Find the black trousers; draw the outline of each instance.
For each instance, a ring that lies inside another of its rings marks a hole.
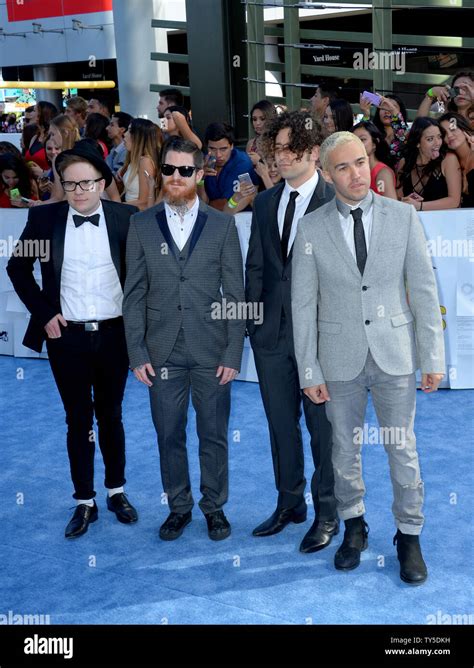
[[[334,477],[331,456],[332,452],[332,438],[331,425],[326,416],[325,404],[314,404],[301,392],[299,381],[292,337],[286,322],[283,318],[276,349],[268,350],[252,344],[262,399],[269,427],[275,481],[278,492],[278,508],[295,508],[305,504],[304,493],[306,482],[304,475],[304,457],[300,422],[302,401],[307,426],[311,439],[311,449],[315,469],[311,482],[311,490],[316,516],[322,521],[337,518],[334,490]]]
[[[61,328],[62,336],[57,339],[47,339],[47,350],[52,371],[66,412],[67,434],[67,447],[75,499],[90,499],[96,496],[94,488],[94,464],[95,444],[93,428],[94,413],[98,427],[98,440],[105,467],[105,488],[113,488],[125,485],[125,439],[122,421],[122,403],[128,372],[128,359],[123,322],[121,318],[102,325],[97,333],[74,327]]]

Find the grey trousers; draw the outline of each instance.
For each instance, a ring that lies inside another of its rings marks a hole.
[[[332,454],[335,482],[335,493],[340,518],[345,520],[363,515],[365,511],[364,501],[365,487],[362,477],[361,452],[362,443],[368,440],[369,448],[376,444],[383,445],[388,456],[394,499],[392,509],[397,527],[402,533],[416,535],[421,534],[424,518],[422,513],[423,497],[423,484],[420,474],[415,435],[413,430],[416,404],[416,385],[415,374],[396,376],[387,374],[378,367],[369,352],[364,368],[356,378],[350,381],[328,381],[327,385],[331,401],[326,402],[326,412],[333,429],[333,449]],[[370,390],[379,425],[375,433],[364,424],[368,395]]]
[[[149,392],[152,417],[157,434],[160,457],[160,464],[163,487],[168,497],[168,502],[171,512],[186,513],[192,509],[194,502],[191,490],[186,443],[186,428],[190,393],[196,413],[201,479],[200,489],[202,496],[199,505],[204,514],[221,509],[228,499],[228,448],[227,437],[230,408],[230,395],[231,383],[219,385],[220,378],[216,378],[217,367],[200,367],[188,351],[183,330],[180,330],[176,343],[165,365],[161,369],[153,364],[156,375]]]

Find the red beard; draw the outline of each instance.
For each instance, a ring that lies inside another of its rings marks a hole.
[[[189,186],[180,188],[179,193],[171,187],[171,182],[164,182],[162,188],[164,200],[171,206],[181,206],[194,203],[197,196],[197,187],[194,181]],[[183,186],[183,181],[178,184]]]

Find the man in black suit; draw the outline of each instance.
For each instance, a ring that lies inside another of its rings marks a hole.
[[[291,522],[298,523],[306,521],[304,462],[300,421],[302,399],[307,426],[311,436],[311,446],[315,469],[312,479],[311,487],[316,519],[300,545],[301,552],[315,552],[326,547],[339,530],[334,493],[334,479],[331,458],[332,435],[323,404],[317,406],[301,393],[294,350],[291,305],[291,279],[292,247],[299,217],[316,209],[334,197],[334,188],[323,180],[316,167],[322,137],[319,124],[307,112],[292,112],[282,114],[268,122],[262,138],[262,150],[269,155],[273,154],[283,180],[273,188],[258,195],[254,202],[251,234],[246,264],[246,301],[255,304],[263,302],[263,322],[248,321],[248,330],[254,354],[262,398],[269,426],[275,480],[279,498],[275,512],[252,532],[254,536],[269,536],[281,531]]]
[[[131,206],[100,200],[101,194],[113,179],[110,170],[96,149],[85,142],[80,142],[72,149],[61,153],[55,161],[67,201],[30,209],[27,223],[16,250],[8,263],[7,270],[16,292],[32,314],[23,344],[40,353],[45,339],[51,367],[66,412],[68,456],[77,507],[65,531],[66,538],[75,538],[85,533],[90,523],[96,521],[98,517],[94,486],[94,463],[95,441],[93,427],[94,413],[98,424],[98,439],[105,466],[105,486],[108,490],[107,506],[123,524],[137,521],[137,513],[124,494],[125,444],[121,407],[128,371],[128,359],[122,314],[123,287],[125,280],[125,249],[130,217],[137,209]],[[22,252],[36,247],[47,248],[48,252],[41,264],[43,290],[39,287],[33,276],[33,266],[38,256],[37,252]]]

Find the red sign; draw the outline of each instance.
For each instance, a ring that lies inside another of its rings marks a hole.
[[[112,0],[7,0],[8,18],[10,22],[14,21],[33,20],[43,18],[59,17],[70,15],[77,15],[95,12],[112,11]]]

